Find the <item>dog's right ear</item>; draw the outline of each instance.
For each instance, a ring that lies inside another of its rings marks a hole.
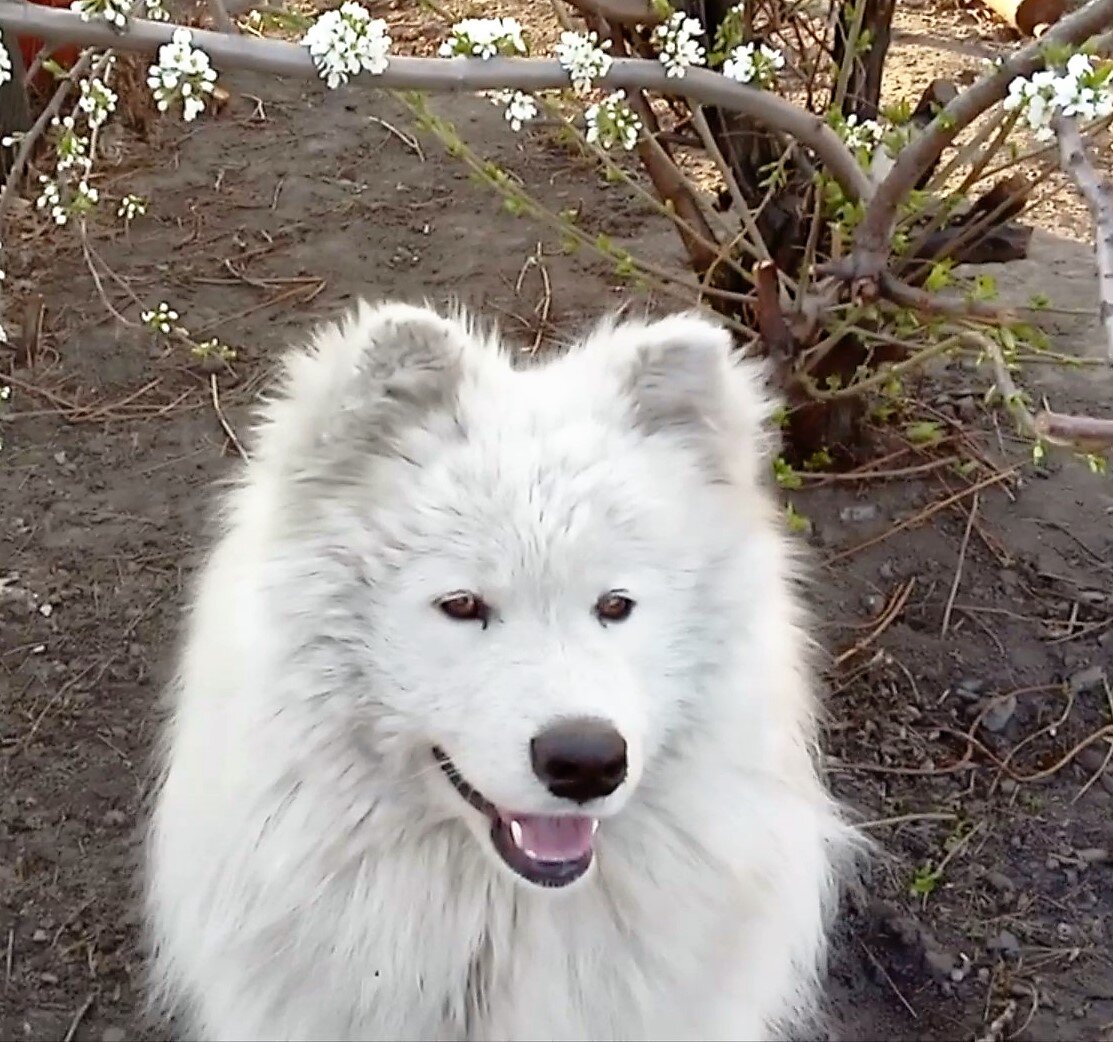
[[[697,313],[680,313],[653,322],[625,321],[602,327],[585,347],[618,378],[623,394],[631,404],[633,425],[649,436],[664,436],[685,449],[713,481],[725,480],[747,484],[753,481],[776,443],[770,422],[777,400],[768,390],[760,364],[736,356],[731,334],[722,324]]]
[[[265,406],[258,447],[258,458],[276,462],[306,478],[331,464],[354,463],[369,456],[392,455],[403,433],[431,421],[432,416],[450,417],[471,355],[484,351],[463,319],[446,319],[431,309],[396,302],[373,306],[361,301],[352,315],[319,331],[308,348],[294,351],[285,359],[285,372],[278,395]]]

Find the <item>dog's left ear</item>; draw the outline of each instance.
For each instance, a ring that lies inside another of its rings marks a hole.
[[[738,357],[730,332],[723,326],[698,314],[688,312],[648,324],[626,323],[613,328],[610,335],[625,368],[623,378],[633,409],[633,421],[640,430],[651,435],[663,434],[679,440],[695,453],[716,480],[752,479],[758,472],[756,465],[768,459],[778,439],[770,421],[778,402],[766,384],[762,363]]]

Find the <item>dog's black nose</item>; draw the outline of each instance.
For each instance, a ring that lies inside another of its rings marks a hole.
[[[625,779],[627,771],[627,745],[621,734],[605,721],[593,719],[577,719],[554,725],[531,740],[531,758],[534,773],[553,795],[582,803],[611,794]]]

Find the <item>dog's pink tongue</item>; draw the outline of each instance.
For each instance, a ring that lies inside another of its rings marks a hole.
[[[554,862],[578,860],[588,853],[591,848],[597,820],[589,817],[522,815],[509,818],[510,831],[515,844],[534,860]]]

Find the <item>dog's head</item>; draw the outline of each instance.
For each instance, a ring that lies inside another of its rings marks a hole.
[[[392,749],[423,796],[465,821],[494,858],[534,885],[562,886],[582,877],[592,864],[594,836],[633,798],[659,753],[701,713],[702,694],[730,664],[745,612],[761,613],[771,528],[770,499],[762,489],[771,407],[753,365],[732,360],[729,333],[694,313],[654,322],[609,322],[569,351],[544,362],[516,367],[491,336],[480,335],[465,320],[394,304],[367,307],[290,359],[285,393],[270,404],[253,470],[275,490],[275,533],[284,550],[283,589],[275,591],[291,619],[288,650],[333,676],[332,691],[354,728],[367,727],[370,744]]]

